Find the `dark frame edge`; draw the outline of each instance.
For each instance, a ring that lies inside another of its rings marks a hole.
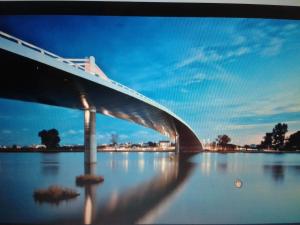
[[[160,2],[120,2],[98,1],[0,1],[0,15],[40,15],[44,14],[51,15],[94,15],[127,16],[149,16],[172,17],[226,17],[249,18],[297,19],[300,19],[300,7],[296,6],[292,6],[243,4],[206,3],[182,3]]]

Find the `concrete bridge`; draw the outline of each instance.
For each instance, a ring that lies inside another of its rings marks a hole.
[[[183,152],[190,151],[194,152],[202,150],[201,142],[191,127],[180,118],[165,107],[135,91],[119,83],[108,78],[102,70],[96,65],[94,56],[86,59],[66,59],[5,33],[0,31],[0,64],[1,68],[0,85],[0,97],[57,106],[79,109],[84,111],[85,163],[96,163],[96,113],[100,113],[105,115],[130,121],[155,130],[168,137],[175,142],[177,152]]]

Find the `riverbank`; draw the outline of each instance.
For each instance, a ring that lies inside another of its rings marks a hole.
[[[249,150],[251,151],[247,150],[239,150],[225,151],[219,150],[221,151],[216,151],[204,150],[204,152],[216,153],[220,153],[224,154],[229,153],[268,153],[275,154],[273,153],[277,154],[290,153],[300,153],[300,150],[292,151],[284,150],[286,151],[274,150]]]
[[[72,153],[76,152],[81,153],[79,152],[83,153],[85,151],[83,150],[28,150],[24,151],[20,150],[9,150],[5,149],[7,150],[0,150],[0,153]],[[98,150],[97,152],[105,152],[109,153],[114,152],[161,152],[159,153],[166,152],[175,152],[175,150]]]

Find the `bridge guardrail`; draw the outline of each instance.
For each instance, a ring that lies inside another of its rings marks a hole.
[[[46,50],[45,50],[34,45],[20,39],[8,34],[1,31],[0,32],[0,36],[4,37],[6,39],[16,42],[17,44],[22,45],[40,53],[43,55],[47,55],[62,62],[74,67],[82,70],[85,71],[85,69],[82,65],[78,65],[69,60],[59,56]]]
[[[67,59],[59,56],[55,54],[36,46],[20,39],[1,31],[0,32],[0,36],[6,39],[14,42],[25,47],[27,47],[33,50],[38,52],[43,55],[46,55],[55,59],[59,61],[67,64],[83,71],[87,72],[84,66],[84,63],[81,62],[87,62],[87,59]],[[123,88],[128,91],[150,102],[155,103],[153,100],[141,94],[136,91],[125,86],[113,80],[109,79],[110,82],[118,86]],[[79,63],[74,63],[74,62],[78,62]]]

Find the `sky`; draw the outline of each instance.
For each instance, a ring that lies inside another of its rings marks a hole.
[[[290,134],[300,129],[300,21],[294,20],[226,18],[125,17],[114,16],[0,16],[0,30],[66,58],[82,58],[93,55],[96,59],[96,63],[106,74],[109,78],[119,82],[135,90],[165,106],[178,115],[192,127],[203,143],[213,141],[219,134],[228,134],[234,144],[259,144],[266,132],[270,132],[276,123],[283,122],[288,124]],[[83,144],[83,115],[82,111],[0,98],[0,145],[18,144],[23,145],[38,144],[40,140],[37,134],[41,129],[57,128],[62,139],[61,144]],[[97,115],[97,139],[99,144],[109,143],[111,133],[119,134],[119,142],[140,142],[164,140],[167,138],[147,128],[118,119]]]

